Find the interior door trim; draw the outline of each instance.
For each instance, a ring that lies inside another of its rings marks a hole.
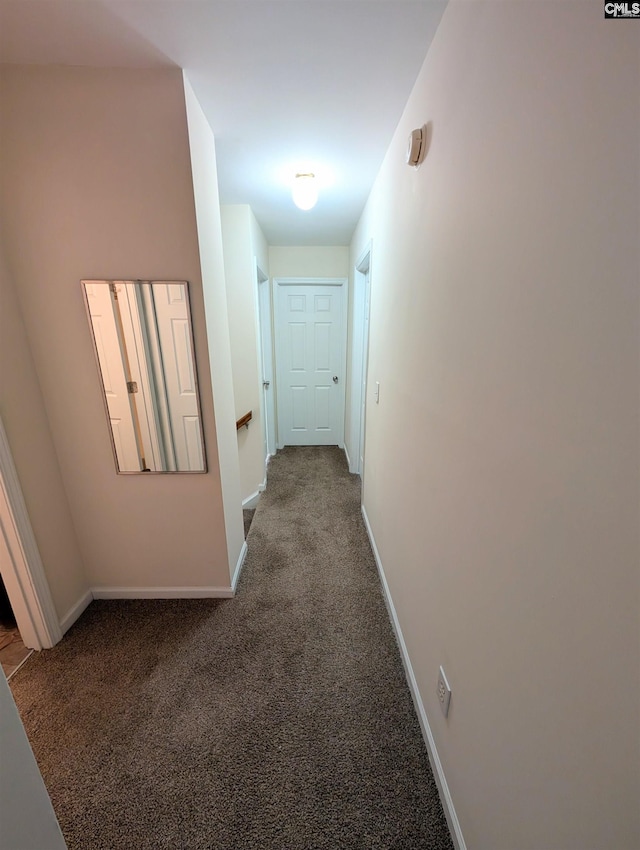
[[[6,541],[9,557],[3,577],[6,588],[22,639],[28,647],[38,650],[54,646],[62,637],[62,632],[24,499],[3,423],[0,418],[0,525],[0,532]]]

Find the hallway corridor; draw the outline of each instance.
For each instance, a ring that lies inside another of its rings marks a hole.
[[[284,449],[271,460],[267,489],[261,498],[248,535],[248,554],[235,600],[95,601],[58,646],[31,659],[12,681],[12,689],[69,848],[81,850],[140,848],[195,850],[451,850],[452,846],[380,589],[378,576],[360,513],[359,479],[349,474],[343,453],[334,447]]]

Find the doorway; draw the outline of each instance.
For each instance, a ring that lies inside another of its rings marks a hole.
[[[33,651],[26,646],[19,631],[14,613],[0,571],[0,664],[8,681],[25,662]],[[2,558],[6,557],[4,550],[6,545],[4,539],[0,539],[0,550],[2,550]]]
[[[21,639],[27,648],[38,650],[54,646],[62,638],[62,632],[29,518],[3,424],[0,418],[0,572]]]
[[[349,471],[364,477],[365,434],[369,337],[369,326],[371,291],[370,281],[371,263],[371,243],[369,243],[355,265],[352,338],[352,365],[351,422],[350,443],[351,451]]]
[[[340,278],[279,278],[274,280],[275,324],[278,419],[278,447],[331,445],[344,446],[345,380],[346,368],[346,308],[347,280]]]
[[[268,278],[260,268],[255,259],[258,313],[257,320],[259,367],[259,373],[262,383],[261,391],[265,468],[268,463],[269,459],[276,451],[276,421],[272,331],[272,320],[271,295]]]

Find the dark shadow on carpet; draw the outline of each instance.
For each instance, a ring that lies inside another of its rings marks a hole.
[[[336,448],[298,448],[281,451],[271,460],[267,490],[262,496],[248,535],[248,554],[235,600],[95,601],[57,647],[35,655],[10,683],[70,850],[211,850],[451,850],[452,845],[386,611],[375,566],[360,513],[359,478],[349,475],[343,454]]]
[[[243,515],[244,533],[245,539],[247,538],[253,519],[255,513],[255,509],[243,509]]]

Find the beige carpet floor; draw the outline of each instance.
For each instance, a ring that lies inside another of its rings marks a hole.
[[[234,600],[95,601],[55,649],[34,655],[12,680],[12,689],[70,850],[337,850],[451,850],[452,846],[382,596],[376,569],[360,515],[358,479],[349,475],[343,454],[335,448],[297,448],[280,451],[270,464],[267,490],[261,498],[248,535],[248,553],[237,596]]]

